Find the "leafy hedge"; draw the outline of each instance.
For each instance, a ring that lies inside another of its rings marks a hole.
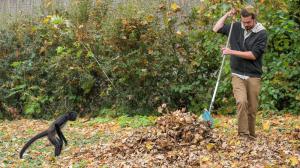
[[[217,71],[220,65],[220,46],[224,44],[225,38],[211,31],[212,24],[223,14],[230,9],[230,4],[212,1],[195,7],[185,16],[178,5],[174,4],[170,6],[166,3],[154,3],[146,7],[142,7],[131,3],[115,6],[109,1],[97,1],[92,6],[92,1],[85,0],[72,4],[72,9],[61,12],[56,11],[50,15],[32,20],[19,21],[1,31],[0,36],[0,96],[2,117],[8,117],[15,113],[21,113],[26,116],[39,117],[44,117],[70,110],[75,110],[83,114],[91,113],[95,115],[146,114],[150,112],[155,112],[157,107],[164,103],[170,108],[176,108],[186,106],[193,112],[198,113],[209,106],[211,95],[216,79]],[[294,11],[297,1],[276,1],[271,4],[259,2],[260,15],[259,19],[268,29],[269,41],[268,50],[265,55],[264,66],[263,86],[261,96],[261,109],[267,112],[290,112],[299,115],[300,99],[299,82],[300,77],[299,60],[300,49],[299,40],[299,14]],[[230,70],[227,64],[215,105],[215,112],[222,113],[234,113],[234,101],[232,97],[230,82]]]

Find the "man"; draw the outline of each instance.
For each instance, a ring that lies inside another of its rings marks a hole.
[[[223,55],[231,55],[230,62],[232,77],[232,81],[233,93],[237,104],[238,124],[238,135],[248,137],[252,139],[256,139],[255,128],[256,114],[258,106],[258,98],[260,90],[262,70],[262,59],[267,43],[267,33],[262,24],[256,21],[256,14],[254,9],[252,6],[248,6],[241,10],[241,22],[235,22],[233,25],[230,41],[231,49],[227,48],[222,48]],[[230,29],[230,25],[224,24],[226,19],[230,16],[234,16],[237,12],[233,9],[225,14],[224,16],[219,19],[213,28],[213,31],[224,34],[228,36]]]

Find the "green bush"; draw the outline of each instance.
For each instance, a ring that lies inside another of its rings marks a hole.
[[[92,113],[99,115],[115,116],[122,115],[140,115],[154,113],[157,107],[166,102],[171,110],[185,106],[192,112],[201,113],[204,108],[208,108],[217,77],[217,73],[221,62],[220,53],[220,46],[225,44],[225,37],[210,31],[214,22],[231,7],[229,3],[206,2],[203,6],[195,7],[184,17],[182,12],[171,8],[165,2],[154,1],[149,5],[145,5],[143,0],[136,4],[132,1],[118,6],[110,1],[97,1],[93,6],[90,0],[72,4],[70,9],[62,12],[58,10],[49,16],[28,20],[19,21],[2,30],[0,34],[0,97],[2,117],[10,116],[8,107],[17,108],[23,115],[34,117],[45,117],[71,110],[79,111],[81,115]],[[261,110],[269,112],[290,112],[299,115],[299,71],[299,19],[294,11],[295,1],[287,2],[277,1],[272,4],[260,4],[260,15],[259,20],[268,28],[269,46],[264,61],[264,72],[261,99]],[[218,91],[214,112],[227,114],[235,112],[230,82],[230,70],[227,61],[222,78],[222,82]]]
[[[278,111],[282,113],[288,112],[296,114],[299,114],[300,108],[300,92],[299,88],[300,78],[300,60],[299,62],[300,54],[299,22],[289,13],[295,12],[293,10],[296,4],[292,1],[287,4],[291,6],[286,7],[281,10],[274,10],[264,7],[261,9],[265,15],[263,19],[267,21],[267,25],[269,36],[269,42],[268,51],[265,57],[265,67],[264,80],[261,97],[262,105],[262,109],[275,112]]]

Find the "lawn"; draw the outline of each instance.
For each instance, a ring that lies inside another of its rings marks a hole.
[[[154,151],[157,144],[148,141],[140,144],[145,146],[146,151],[141,151],[142,147],[133,146],[138,152],[134,152],[130,154],[121,150],[127,150],[128,144],[128,140],[138,132],[142,137],[146,137],[150,129],[155,130],[156,126],[148,123],[154,123],[155,117],[138,117],[132,118],[128,117],[115,119],[101,118],[95,118],[90,120],[80,119],[74,122],[69,122],[67,126],[63,131],[69,143],[63,150],[59,157],[54,157],[54,149],[45,137],[35,142],[25,153],[23,159],[19,159],[19,152],[22,147],[31,137],[47,128],[51,121],[23,119],[12,121],[0,121],[0,167],[200,167],[232,167],[299,167],[300,153],[300,117],[288,115],[282,116],[273,116],[263,117],[258,114],[257,123],[257,129],[258,137],[255,141],[244,138],[237,137],[236,132],[236,128],[237,122],[235,116],[215,116],[215,128],[211,131],[213,135],[210,140],[204,140],[197,145],[193,144],[186,144],[183,146],[175,146],[167,150]],[[128,124],[124,124],[124,120],[129,120]]]

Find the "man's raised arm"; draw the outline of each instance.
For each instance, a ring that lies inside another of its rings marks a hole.
[[[224,26],[225,20],[226,20],[228,16],[234,16],[236,14],[236,10],[234,9],[233,9],[228,12],[217,21],[213,28],[214,33],[215,32],[219,32],[217,31],[219,30]]]

